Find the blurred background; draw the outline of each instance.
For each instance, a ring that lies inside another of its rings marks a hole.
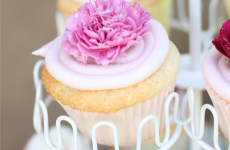
[[[1,146],[2,150],[22,150],[27,142],[34,132],[32,121],[35,93],[32,73],[33,67],[38,60],[43,58],[32,55],[31,53],[45,44],[54,39],[57,35],[55,22],[56,0],[2,0],[1,3],[1,75]],[[179,49],[180,53],[184,53],[188,52],[189,43],[188,35],[177,30],[172,29],[170,31],[170,38]],[[54,125],[57,117],[61,115],[66,115],[63,109],[55,102],[49,107],[49,120],[50,125]],[[207,28],[208,22],[208,12],[207,7],[210,0],[203,0],[202,21],[202,27],[203,29]],[[204,103],[212,103],[206,91],[203,94]]]

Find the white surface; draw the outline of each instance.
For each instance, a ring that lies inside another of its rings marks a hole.
[[[63,149],[61,150],[74,150],[73,147],[73,134],[72,130],[69,126],[63,125],[61,129],[61,133],[63,138]],[[28,141],[24,149],[25,150],[50,150],[36,133],[28,140]],[[78,146],[79,150],[92,150],[91,141],[80,133],[78,133],[79,138],[78,142]],[[51,140],[52,143],[57,146],[58,145],[57,134],[57,130],[55,126],[51,126],[53,127],[50,127],[50,131],[49,136]]]

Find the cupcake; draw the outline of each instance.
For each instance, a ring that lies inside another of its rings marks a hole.
[[[229,133],[228,128],[230,124],[230,20],[227,20],[223,25],[221,29],[220,30],[220,34],[216,37],[218,38],[213,41],[214,46],[206,55],[203,61],[202,66],[202,70],[204,77],[205,85],[210,97],[217,112],[219,121],[219,125],[224,135],[228,138]]]
[[[158,21],[154,20],[148,11],[140,7],[138,3],[131,4],[122,0],[97,0],[95,8],[91,3],[87,3],[69,17],[66,21],[66,30],[64,35],[58,37],[54,40],[32,54],[45,56],[45,64],[42,74],[42,81],[46,89],[53,99],[57,101],[66,111],[70,117],[74,120],[79,130],[88,137],[91,138],[91,130],[94,124],[100,121],[107,121],[111,122],[116,126],[118,133],[119,146],[127,146],[136,144],[138,126],[142,119],[149,115],[156,115],[159,120],[160,131],[164,130],[164,108],[165,102],[169,94],[174,91],[175,83],[180,65],[180,55],[177,49],[173,43],[169,41],[167,33],[164,28]],[[113,133],[111,128],[106,126],[100,126],[96,132],[96,136],[98,144],[110,145],[114,145]],[[154,136],[154,121],[150,120],[142,129],[142,141],[147,141]]]
[[[170,10],[172,1],[170,0],[137,0],[137,1],[140,5],[142,7],[146,9],[153,15],[154,15],[154,19],[160,22],[165,28],[168,33],[169,33]],[[57,8],[61,13],[63,15],[59,15],[63,17],[64,17],[63,21],[66,19],[81,6],[87,2],[89,2],[89,0],[58,0],[57,3]],[[125,0],[128,2],[133,5],[135,2],[135,0]],[[62,28],[63,32],[64,32],[65,28]],[[92,2],[95,0],[91,0]],[[57,25],[59,26],[58,23]]]

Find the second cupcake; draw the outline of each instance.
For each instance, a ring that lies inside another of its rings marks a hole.
[[[213,41],[214,47],[207,53],[203,61],[202,65],[202,69],[205,80],[205,85],[210,97],[217,112],[219,121],[219,125],[224,135],[228,138],[229,132],[228,127],[229,129],[230,121],[230,20],[227,20],[223,25],[217,38]]]

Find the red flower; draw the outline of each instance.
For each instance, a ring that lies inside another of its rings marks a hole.
[[[230,19],[225,22],[220,30],[220,34],[217,37],[217,39],[214,39],[212,42],[218,51],[227,57],[230,58]]]

